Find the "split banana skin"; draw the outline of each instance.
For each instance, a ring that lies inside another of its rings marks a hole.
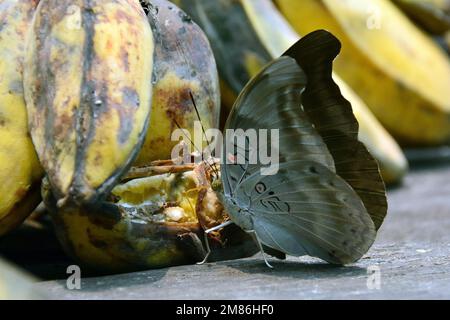
[[[221,108],[220,86],[225,107],[230,106],[245,83],[267,63],[288,48],[298,37],[270,1],[261,1],[261,7],[255,7],[256,1],[174,1],[191,15],[193,19],[167,0],[0,0],[0,180],[0,236],[12,231],[43,201],[51,215],[56,233],[65,251],[82,265],[105,271],[119,272],[197,262],[204,257],[203,230],[224,222],[229,218],[210,186],[210,171],[203,165],[176,166],[169,160],[174,143],[169,137],[177,125],[191,129],[198,118],[191,97],[195,100],[204,128],[218,127]],[[367,49],[371,41],[381,41],[385,29],[368,36],[358,26],[348,27],[344,21],[358,21],[358,13],[346,7],[351,1],[329,8],[328,1],[276,0],[278,6],[299,33],[303,34],[316,28],[325,28],[335,33],[343,43],[343,54],[336,63],[337,79],[344,94],[352,103],[361,125],[362,139],[381,164],[384,177],[391,182],[399,181],[407,169],[407,164],[397,144],[370,112],[369,107],[394,136],[409,143],[432,146],[449,140],[449,63],[436,48],[398,12],[382,1],[377,1],[410,36],[412,49],[423,48],[414,54],[416,61],[404,58],[395,40],[390,47],[375,45],[385,51],[379,55]],[[251,238],[236,226],[230,226],[212,236],[213,260],[238,258],[252,255],[258,251]],[[222,35],[234,26],[240,26],[240,32],[231,32],[227,43]],[[351,60],[367,66],[358,70],[346,67]],[[208,38],[195,22],[207,31]],[[393,62],[387,66],[388,53]]]

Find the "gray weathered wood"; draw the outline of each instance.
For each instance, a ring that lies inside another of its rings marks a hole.
[[[401,188],[390,190],[389,195],[390,204],[389,215],[380,233],[376,243],[364,259],[351,266],[345,267],[334,267],[310,258],[290,258],[286,261],[273,261],[276,270],[268,270],[259,256],[248,259],[203,265],[184,266],[115,276],[82,279],[82,291],[67,291],[65,280],[38,283],[35,287],[58,299],[348,299],[426,299],[430,298],[450,299],[450,166],[439,167],[415,170],[409,175]],[[367,288],[368,268],[380,268],[381,282],[381,290]]]

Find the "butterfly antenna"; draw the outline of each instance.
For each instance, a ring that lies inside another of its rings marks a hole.
[[[199,122],[201,126],[205,141],[208,143],[208,147],[211,143],[211,142],[208,138],[202,122],[201,119],[194,97],[191,90],[189,90],[189,94],[194,108]],[[211,168],[215,175],[216,180],[219,176],[219,172],[218,172],[216,167],[215,164],[212,165],[208,163],[208,166]],[[213,155],[215,158],[215,154]],[[215,153],[215,149],[214,152]]]
[[[189,67],[190,68],[192,68],[192,65],[191,60],[187,59],[184,48],[178,39],[175,42],[175,43],[177,50],[183,58],[186,63]],[[199,121],[202,126],[202,130],[206,140],[208,142],[208,146],[210,144],[207,138],[197,107],[192,93],[189,89],[189,94],[192,101]],[[214,175],[216,179],[219,177],[219,173],[216,167],[215,168],[215,164],[213,165],[209,164],[209,158],[207,164],[210,169],[214,172]],[[203,159],[203,152],[201,152],[202,157]]]

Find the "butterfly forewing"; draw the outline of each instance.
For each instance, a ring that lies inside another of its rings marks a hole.
[[[378,164],[362,143],[358,141],[358,123],[352,111],[351,105],[341,94],[340,90],[331,77],[332,62],[340,50],[340,42],[328,32],[321,30],[309,34],[294,45],[285,55],[294,58],[302,68],[308,77],[308,84],[303,95],[303,106],[306,113],[324,140],[334,159],[337,174],[349,183],[361,198],[374,222],[377,230],[381,225],[387,213],[387,204],[385,186],[380,174]]]
[[[305,89],[306,79],[303,72],[294,59],[287,57],[282,57],[267,65],[244,89],[238,98],[226,124],[226,129],[241,129],[245,131],[249,129],[257,130],[264,129],[269,130],[273,129],[278,130],[279,139],[276,147],[279,152],[279,161],[290,161],[298,159],[314,160],[334,171],[334,162],[323,140],[309,120],[302,107],[302,93]],[[226,194],[231,194],[235,186],[255,167],[259,170],[261,166],[248,163],[227,166],[223,173],[224,186]],[[222,163],[230,162],[230,157],[235,159],[239,154],[249,162],[251,150],[235,143],[230,151],[226,143],[222,155]]]

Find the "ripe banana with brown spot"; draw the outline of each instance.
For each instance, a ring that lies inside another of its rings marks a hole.
[[[83,203],[95,201],[108,193],[134,160],[145,137],[151,110],[151,79],[153,55],[153,42],[152,33],[144,12],[138,0],[42,0],[39,4],[28,39],[24,83],[31,134],[40,160],[47,174],[55,196],[60,206],[69,203]]]
[[[298,32],[305,34],[317,29],[327,29],[338,37],[342,43],[342,52],[335,62],[335,70],[361,97],[388,131],[404,144],[425,146],[443,144],[450,142],[450,63],[445,53],[425,34],[412,23],[394,4],[387,0],[344,0],[340,1],[320,0],[275,0],[280,9]]]
[[[221,79],[222,97],[225,107],[231,108],[237,96],[246,83],[267,63],[271,60],[278,57],[300,38],[269,0],[210,1],[206,0],[177,0],[176,3],[180,4],[207,33],[211,42],[218,64]],[[343,94],[351,103],[356,116],[360,124],[360,140],[364,142],[375,158],[379,161],[383,177],[387,183],[395,183],[400,181],[408,169],[408,164],[401,150],[397,144],[373,115],[358,95],[341,79],[335,74],[335,80],[338,84]]]
[[[31,140],[28,134],[26,109],[23,91],[23,63],[25,52],[24,41],[37,4],[35,0],[1,0],[0,5],[0,182],[0,236],[4,235],[22,222],[34,209],[40,203],[40,182],[43,172],[41,168]]]
[[[191,97],[191,93],[194,99],[204,128],[217,128],[220,114],[220,90],[216,63],[208,40],[203,32],[185,13],[168,1],[164,0],[142,0],[141,2],[148,13],[155,40],[155,53],[153,75],[153,98],[150,124],[146,139],[135,165],[140,166],[147,165],[152,161],[171,158],[172,148],[179,142],[171,140],[171,135],[178,125],[187,130],[193,135],[194,123],[198,118]]]

